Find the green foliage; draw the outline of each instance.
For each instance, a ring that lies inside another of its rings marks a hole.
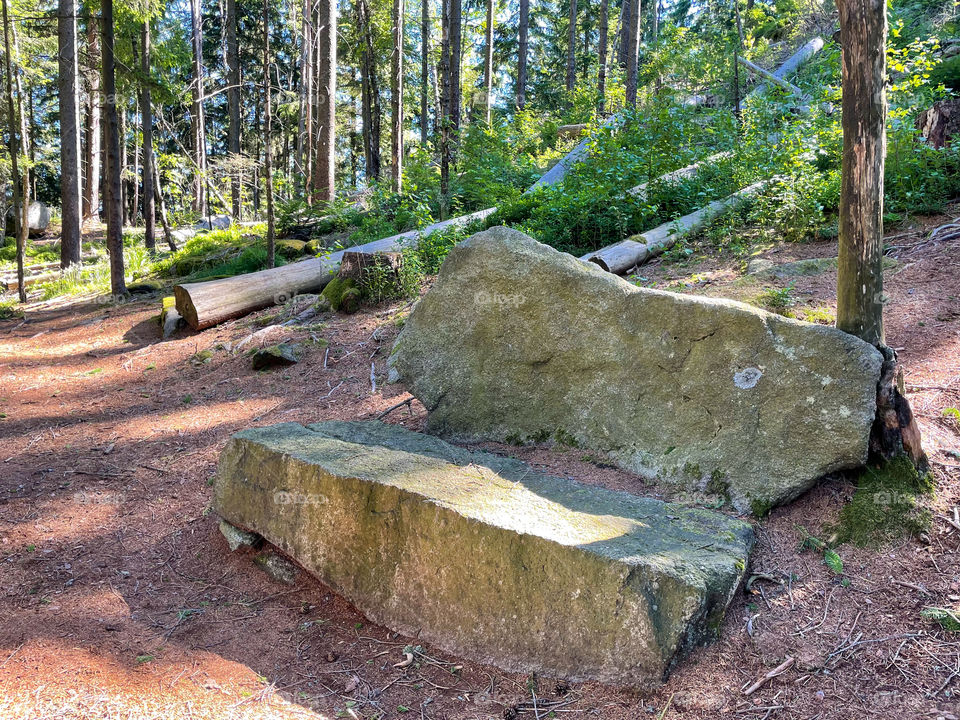
[[[793,283],[784,288],[769,288],[760,293],[753,303],[776,314],[792,317],[789,308],[795,304],[795,300],[793,296]]]
[[[801,526],[797,526],[803,537],[801,545],[801,550],[812,550],[822,556],[825,565],[835,574],[839,575],[843,573],[843,565],[842,560],[835,550],[832,549],[829,544],[811,534]]]
[[[841,511],[838,524],[833,530],[839,543],[851,542],[860,546],[874,545],[907,535],[916,535],[928,529],[931,519],[931,511],[922,505],[924,497],[931,495],[934,488],[933,476],[929,473],[921,475],[908,457],[902,455],[880,467],[864,469],[857,482],[857,488],[852,499]]]
[[[260,270],[266,268],[267,254],[265,239],[265,225],[246,228],[232,226],[226,229],[200,233],[189,240],[176,252],[160,260],[153,265],[153,272],[163,276],[180,277],[186,276],[193,280],[197,280],[236,275]]]
[[[8,298],[0,300],[0,320],[6,320],[19,318],[23,317],[23,310],[17,306],[19,305],[17,298]]]
[[[356,204],[343,201],[339,201],[329,204],[324,203],[308,205],[302,197],[295,196],[289,199],[278,202],[276,219],[278,235],[282,237],[295,227],[307,224],[311,225],[312,235],[319,236],[344,232],[359,225],[362,221],[364,213]]]
[[[936,622],[945,630],[949,632],[960,632],[960,614],[956,611],[948,608],[938,607],[926,607],[921,612],[921,616],[925,619]]]
[[[775,40],[779,40],[789,36],[796,30],[797,22],[806,10],[797,0],[776,0],[772,2],[755,2],[748,6],[742,17],[745,29],[754,37]]]
[[[24,250],[25,265],[49,263],[60,261],[59,243],[49,243],[40,245],[28,239]],[[8,237],[0,249],[0,268],[8,267],[12,269],[16,267],[16,240]]]

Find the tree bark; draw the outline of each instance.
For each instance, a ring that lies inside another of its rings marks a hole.
[[[241,153],[241,119],[240,102],[241,84],[237,30],[236,0],[226,0],[226,10],[224,23],[226,54],[228,116],[228,151],[236,162]],[[238,221],[241,216],[241,191],[239,178],[236,169],[231,174],[231,206],[233,220]]]
[[[173,238],[172,229],[169,222],[160,179],[159,169],[154,162],[153,169],[153,193],[156,206],[163,230],[165,240],[172,252],[177,252],[177,247]]]
[[[630,25],[627,32],[626,77],[626,103],[635,107],[637,98],[637,83],[640,16],[641,5],[640,0],[623,0],[630,3]]]
[[[192,63],[193,70],[191,120],[193,158],[196,172],[194,176],[192,206],[193,211],[205,217],[208,213],[208,208],[205,190],[206,184],[206,152],[205,123],[203,107],[204,97],[202,55],[201,9],[199,0],[190,0]]]
[[[61,213],[62,217],[61,246],[61,267],[65,269],[81,260],[81,222],[80,130],[78,85],[78,65],[76,8],[73,0],[58,0],[58,84],[61,168]]]
[[[622,0],[621,13],[620,33],[618,53],[618,59],[620,66],[626,70],[629,56],[630,39],[634,22],[633,14],[633,9],[635,5],[635,0]]]
[[[378,85],[375,64],[375,53],[368,0],[358,0],[356,5],[358,20],[363,37],[364,47],[362,52],[361,73],[362,95],[362,109],[364,137],[365,170],[367,182],[379,179],[381,171],[380,142],[381,117]]]
[[[519,18],[518,59],[518,66],[516,92],[516,103],[518,109],[523,110],[526,103],[527,70],[529,23],[529,0],[520,0]]]
[[[145,231],[144,239],[146,248],[153,253],[156,247],[155,230],[154,164],[153,149],[153,115],[150,82],[151,41],[149,20],[145,20],[141,32],[141,71],[144,78],[141,90],[142,138],[143,165],[142,170],[143,200],[143,212]]]
[[[598,91],[599,99],[598,110],[602,114],[605,110],[606,73],[609,15],[609,0],[601,0],[599,27],[598,64],[599,64],[598,75]]]
[[[440,130],[440,153],[441,157],[440,188],[440,214],[441,220],[445,220],[449,214],[449,180],[451,160],[451,73],[450,69],[451,59],[450,14],[451,0],[441,0],[442,4],[441,33],[441,73]]]
[[[575,85],[576,57],[576,41],[577,19],[577,0],[569,0],[568,34],[567,53],[566,80],[565,85],[567,92],[572,92]]]
[[[269,0],[263,0],[263,88],[265,101],[264,118],[264,179],[267,221],[266,243],[267,249],[267,268],[275,267],[275,224],[273,194],[273,161],[272,138],[272,100],[270,54],[270,29],[269,12],[270,4]]]
[[[317,123],[318,127],[316,159],[314,177],[314,193],[317,200],[324,202],[332,202],[335,198],[335,151],[337,46],[337,0],[320,0],[317,26],[318,42],[317,85]]]
[[[430,0],[421,0],[421,84],[420,107],[420,126],[421,146],[426,148],[429,140],[429,108],[428,95],[429,91],[430,41]]]
[[[391,139],[392,190],[396,193],[401,192],[402,185],[403,143],[403,82],[404,16],[405,12],[404,0],[393,0],[392,28],[391,83],[391,116],[392,120]]]
[[[837,327],[877,346],[884,346],[882,261],[883,253],[883,216],[886,100],[885,93],[887,17],[885,0],[840,0],[838,4],[842,51],[842,114],[843,148],[839,227],[838,304]]]
[[[21,232],[22,216],[19,210],[24,201],[21,195],[21,180],[18,161],[19,149],[17,140],[16,113],[12,81],[13,69],[11,58],[10,27],[7,4],[8,0],[2,0],[3,23],[4,27],[6,92],[8,127],[8,147],[11,160],[11,179],[12,187],[14,224],[17,241],[17,276],[19,300],[23,304],[27,300],[24,282],[24,258],[25,248]]]
[[[301,174],[300,184],[308,204],[312,202],[312,184],[314,153],[314,123],[313,119],[315,99],[314,91],[315,53],[314,16],[312,0],[304,0],[303,11],[303,33],[301,53],[301,117],[298,142],[298,151]]]
[[[450,105],[449,109],[451,130],[451,160],[455,160],[461,120],[462,90],[461,83],[462,33],[462,0],[449,0],[450,8],[449,18],[450,58],[449,70],[450,78]]]
[[[122,235],[122,202],[119,128],[115,77],[113,0],[102,0],[101,21],[102,25],[101,34],[103,40],[102,59],[103,86],[105,97],[104,107],[105,113],[105,139],[107,163],[105,172],[107,231],[106,242],[110,260],[111,288],[114,296],[122,296],[126,294]]]
[[[490,126],[492,121],[492,98],[493,76],[493,48],[495,13],[495,0],[487,0],[487,9],[485,35],[485,59],[484,68],[485,108],[485,119],[488,126]]]
[[[83,218],[84,222],[99,219],[100,207],[101,159],[101,81],[99,69],[100,61],[100,46],[97,22],[90,13],[89,9],[85,9],[86,23],[86,38],[88,65],[85,73],[87,81],[87,96],[84,159]]]

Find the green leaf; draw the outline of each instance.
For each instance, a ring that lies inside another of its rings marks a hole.
[[[835,551],[831,549],[826,549],[824,552],[824,562],[831,571],[838,575],[843,573],[843,564],[841,559]]]

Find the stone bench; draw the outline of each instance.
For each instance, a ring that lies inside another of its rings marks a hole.
[[[453,447],[440,439],[377,422],[326,422],[306,427],[290,423],[238,432],[223,451],[215,484],[215,509],[229,524],[258,533],[353,603],[373,621],[455,653],[511,671],[537,672],[643,688],[661,683],[672,665],[693,647],[715,638],[725,611],[744,574],[754,535],[750,525],[719,513],[675,505],[538,474],[519,461]]]

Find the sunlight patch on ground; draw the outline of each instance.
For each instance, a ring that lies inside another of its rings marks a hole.
[[[8,689],[0,698],[0,717],[10,720],[44,717],[69,718],[111,718],[117,720],[145,720],[149,718],[174,718],[246,720],[265,718],[308,718],[312,720],[329,720],[330,715],[318,714],[286,698],[272,685],[266,684],[248,667],[207,653],[168,660],[144,654],[131,657],[129,664],[61,641],[33,638],[18,647],[0,647],[0,656],[9,661],[0,671],[0,682]],[[41,666],[44,671],[42,675],[34,671]]]

